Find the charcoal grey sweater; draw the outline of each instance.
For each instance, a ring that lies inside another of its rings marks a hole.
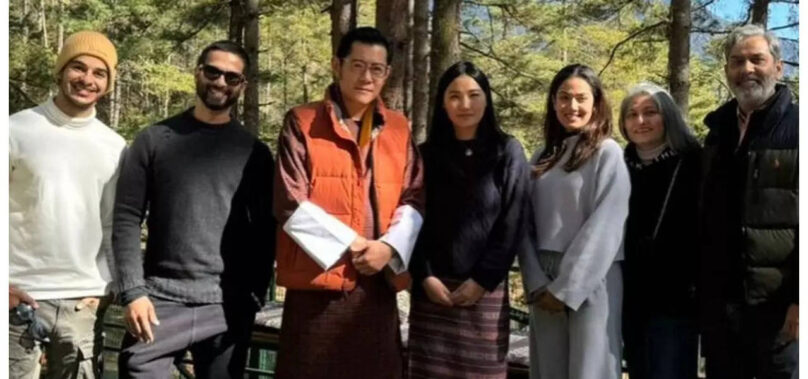
[[[114,210],[113,247],[121,294],[121,303],[126,304],[139,297],[147,295],[184,303],[204,304],[225,302],[226,298],[243,301],[263,299],[273,269],[275,224],[271,213],[273,162],[269,148],[247,132],[235,121],[221,125],[206,124],[194,118],[190,110],[141,131],[123,159]],[[141,253],[140,238],[142,220],[147,217],[148,237],[145,255]]]

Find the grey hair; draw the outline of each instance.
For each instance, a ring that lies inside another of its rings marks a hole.
[[[662,118],[662,122],[667,143],[670,148],[678,153],[684,153],[698,147],[699,143],[688,126],[679,107],[674,101],[671,95],[663,88],[655,84],[647,82],[643,82],[630,89],[620,106],[619,129],[623,137],[632,144],[626,131],[625,120],[632,102],[636,98],[640,96],[650,96]]]
[[[747,24],[742,26],[738,27],[731,31],[724,44],[724,53],[726,61],[729,62],[729,60],[732,48],[738,43],[749,37],[760,36],[764,37],[768,44],[770,52],[776,62],[781,61],[781,51],[779,39],[772,33],[763,29],[761,26],[754,24]]]

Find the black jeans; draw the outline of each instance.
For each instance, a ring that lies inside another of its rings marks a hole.
[[[798,379],[798,341],[786,339],[780,332],[784,323],[788,305],[780,304],[769,304],[754,306],[731,304],[726,307],[722,321],[709,326],[703,331],[703,351],[706,361],[707,379]]]
[[[246,354],[256,312],[245,307],[229,307],[222,304],[191,305],[152,298],[159,324],[151,327],[155,339],[150,345],[139,341],[127,333],[122,342],[122,350],[119,356],[119,374],[121,378],[170,378],[172,364],[177,357],[182,357],[187,350],[191,350],[196,378],[242,378],[246,362]]]

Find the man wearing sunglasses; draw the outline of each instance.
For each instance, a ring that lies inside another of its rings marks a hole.
[[[115,46],[103,35],[92,31],[80,31],[66,38],[53,70],[59,93],[37,106],[11,115],[9,122],[9,300],[10,312],[9,339],[9,376],[13,378],[38,378],[41,351],[47,356],[47,375],[56,378],[101,378],[103,341],[103,315],[110,301],[110,268],[107,261],[111,254],[112,207],[119,160],[126,144],[125,140],[96,118],[95,104],[113,88],[117,58]]]
[[[231,117],[231,111],[247,84],[243,73],[250,60],[242,47],[230,41],[218,41],[206,47],[200,55],[195,69],[196,99],[192,108],[140,131],[124,158],[117,190],[114,218],[113,244],[127,331],[119,358],[119,371],[122,378],[168,378],[173,361],[190,349],[194,360],[194,372],[198,378],[239,378],[243,376],[250,334],[256,311],[261,307],[273,269],[275,224],[271,211],[271,181],[274,163],[269,148]],[[145,217],[149,229],[145,254],[140,251],[141,223]]]
[[[278,167],[275,178],[275,213],[281,227],[278,232],[278,283],[286,288],[276,378],[398,378],[403,374],[396,292],[408,286],[407,267],[415,239],[420,229],[424,202],[421,159],[413,143],[405,116],[384,106],[379,96],[389,74],[392,51],[386,38],[377,29],[364,27],[350,31],[342,38],[331,64],[335,81],[326,91],[324,100],[296,107],[287,113],[278,143]]]

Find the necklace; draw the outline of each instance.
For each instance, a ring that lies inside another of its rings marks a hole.
[[[471,148],[469,147],[467,147],[465,151],[465,156],[470,157],[468,156],[472,156],[473,152]]]

